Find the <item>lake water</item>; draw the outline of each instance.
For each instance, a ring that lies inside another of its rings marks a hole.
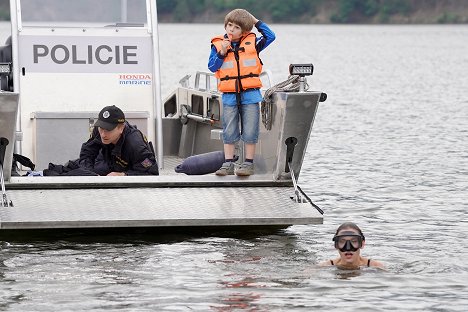
[[[273,233],[189,235],[116,235],[110,238],[21,241],[0,241],[0,311],[71,311],[94,310],[173,311],[466,311],[468,304],[468,51],[468,28],[464,26],[369,26],[271,25],[278,38],[261,56],[277,83],[286,79],[288,64],[312,62],[315,66],[314,76],[308,79],[311,89],[322,90],[328,94],[328,100],[320,105],[299,183],[308,194],[325,212],[323,225],[295,226]],[[161,63],[163,95],[167,95],[185,74],[206,69],[210,37],[223,31],[220,25],[164,25],[160,26]],[[316,263],[337,256],[331,240],[337,226],[346,221],[353,221],[360,225],[368,240],[362,255],[383,261],[389,267],[387,272],[371,269],[348,272],[330,268],[317,268]],[[5,34],[6,23],[0,26]]]

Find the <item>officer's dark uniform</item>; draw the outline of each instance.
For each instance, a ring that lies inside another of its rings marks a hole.
[[[94,128],[93,132],[89,140],[82,144],[79,161],[80,167],[87,169],[101,175],[106,175],[111,172],[123,172],[127,175],[158,175],[159,172],[155,156],[145,137],[136,127],[132,126],[127,122],[125,122],[125,127],[120,138],[116,144],[104,144],[101,140],[98,129]]]

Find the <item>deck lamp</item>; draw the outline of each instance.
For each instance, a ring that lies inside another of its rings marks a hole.
[[[309,63],[311,64],[290,64],[289,69],[289,71],[291,75],[298,75],[299,77],[299,92],[304,92],[305,78],[305,76],[309,76],[313,74],[313,64]]]
[[[308,76],[313,74],[313,64],[290,64],[289,69],[290,74],[293,75],[298,75],[304,77],[304,76]]]

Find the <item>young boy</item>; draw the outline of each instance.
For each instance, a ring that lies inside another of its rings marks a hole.
[[[225,162],[215,174],[221,176],[234,175],[234,157],[235,145],[241,138],[245,145],[245,160],[235,172],[239,176],[248,176],[254,174],[254,163],[255,149],[259,133],[259,103],[263,99],[260,90],[262,84],[259,76],[262,70],[262,63],[259,57],[259,53],[275,40],[275,35],[266,24],[256,18],[244,9],[235,9],[226,15],[224,23],[226,34],[215,37],[211,40],[211,53],[209,59],[208,67],[219,80],[218,90],[222,92],[223,112],[223,135]],[[254,25],[262,35],[258,38],[251,31]]]

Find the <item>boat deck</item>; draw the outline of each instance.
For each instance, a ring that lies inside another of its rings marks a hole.
[[[173,167],[180,163],[181,159],[171,158],[166,160],[165,167],[160,176],[96,177],[12,177],[7,185],[7,194],[14,206],[0,208],[0,229],[108,228],[125,227],[187,227],[224,226],[252,226],[273,225],[284,226],[296,224],[319,224],[323,222],[322,214],[309,202],[297,203],[293,200],[294,189],[290,181],[280,182],[272,181],[271,175],[256,175],[246,178],[234,176],[219,177],[213,174],[198,176],[190,176],[174,172]]]

